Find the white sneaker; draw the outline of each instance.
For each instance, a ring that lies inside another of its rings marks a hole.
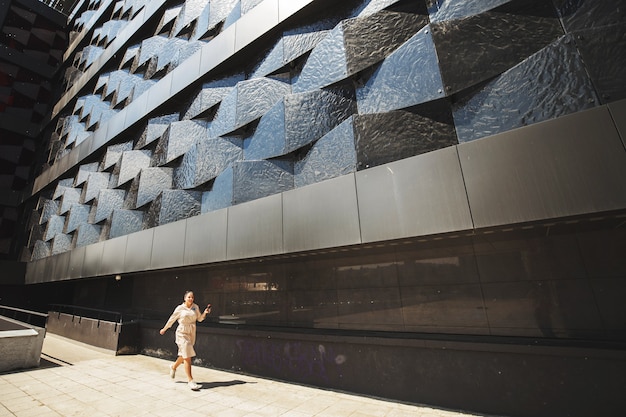
[[[192,390],[197,390],[201,389],[201,385],[198,384],[193,381],[189,381],[188,384],[189,388]]]
[[[169,374],[172,379],[176,378],[175,377],[176,370],[170,365],[169,370]]]

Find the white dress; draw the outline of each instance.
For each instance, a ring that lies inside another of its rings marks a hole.
[[[176,331],[175,341],[178,347],[178,355],[186,359],[197,356],[193,347],[196,339],[196,321],[203,321],[204,319],[197,304],[194,303],[189,309],[184,303],[178,306],[177,306],[164,327],[165,329],[169,329],[175,321],[178,321],[178,325]]]

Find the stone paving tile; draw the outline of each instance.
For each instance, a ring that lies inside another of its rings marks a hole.
[[[0,374],[0,416],[34,417],[71,416],[108,417],[120,416],[193,417],[197,416],[228,417],[470,417],[478,414],[407,404],[326,390],[199,367],[193,367],[195,381],[204,385],[202,390],[194,391],[188,389],[182,369],[173,382],[168,373],[169,361],[140,355],[118,356],[69,341],[54,335],[47,335],[44,344],[44,357],[54,361],[33,369]]]

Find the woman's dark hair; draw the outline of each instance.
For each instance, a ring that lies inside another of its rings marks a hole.
[[[184,294],[184,297],[182,298],[186,298],[186,297],[189,293],[193,293],[193,291],[191,290],[186,290]]]

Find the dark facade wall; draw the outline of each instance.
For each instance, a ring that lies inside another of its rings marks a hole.
[[[622,394],[626,384],[626,358],[623,350],[583,347],[541,346],[530,340],[511,340],[491,338],[460,341],[416,336],[402,339],[381,337],[376,335],[323,334],[286,333],[274,330],[219,328],[201,325],[198,330],[195,364],[305,384],[451,409],[460,409],[489,414],[513,416],[621,416],[626,405]],[[159,336],[160,322],[143,322],[141,336],[144,354],[173,359],[176,353],[172,332]],[[198,381],[209,386],[237,384],[236,376],[233,380]]]

